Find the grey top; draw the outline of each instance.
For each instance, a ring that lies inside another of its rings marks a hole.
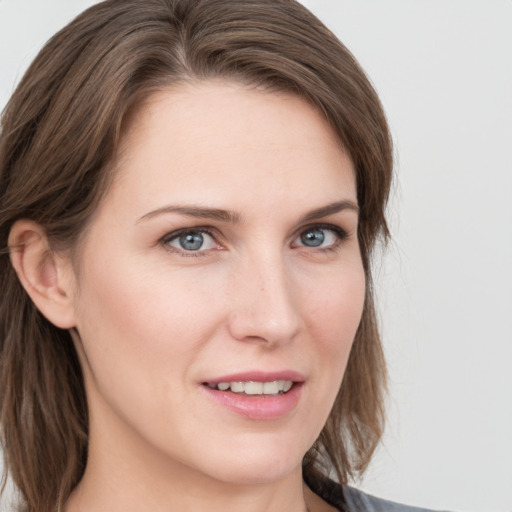
[[[331,480],[327,479],[316,485],[312,485],[308,482],[311,489],[331,505],[335,507],[341,512],[433,512],[426,509],[405,505],[382,499],[372,496],[354,488],[347,486],[342,486]]]
[[[344,487],[343,492],[347,508],[349,512],[432,512],[427,510],[427,509],[409,506],[381,499],[364,493],[356,489],[349,487]]]

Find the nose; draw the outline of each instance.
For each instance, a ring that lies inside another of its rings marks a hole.
[[[243,268],[236,272],[236,276],[232,283],[232,294],[230,302],[229,331],[234,338],[241,341],[249,341],[264,342],[271,346],[285,344],[293,340],[302,327],[302,321],[298,305],[298,296],[295,292],[292,280],[287,271],[284,262],[279,258],[253,259],[246,263]]]

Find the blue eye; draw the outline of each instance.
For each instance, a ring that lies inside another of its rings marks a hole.
[[[310,230],[301,234],[300,237],[302,244],[309,247],[317,247],[322,245],[325,239],[325,235],[324,231],[319,229]]]
[[[295,245],[313,248],[327,248],[335,246],[347,236],[345,232],[336,226],[315,226],[302,232],[296,240],[294,244]]]
[[[163,242],[168,246],[186,252],[199,252],[208,250],[216,247],[215,241],[209,233],[203,230],[180,230],[182,231],[166,236]]]

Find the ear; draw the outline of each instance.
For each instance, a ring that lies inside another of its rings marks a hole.
[[[9,235],[8,244],[10,248],[10,259],[22,285],[40,312],[52,323],[60,328],[69,329],[75,326],[75,316],[73,298],[75,287],[74,275],[70,260],[51,251],[45,230],[38,224],[29,220],[18,220],[12,227]]]

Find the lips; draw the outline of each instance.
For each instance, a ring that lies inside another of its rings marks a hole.
[[[272,372],[261,372],[257,371],[228,375],[202,382],[202,387],[210,398],[223,407],[231,411],[251,419],[261,420],[276,419],[286,415],[294,409],[299,401],[305,379],[303,375],[295,371]]]

